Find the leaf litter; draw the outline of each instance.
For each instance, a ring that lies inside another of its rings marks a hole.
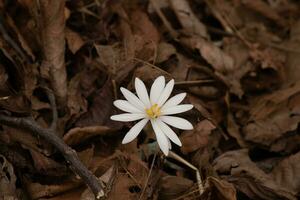
[[[11,3],[0,0],[0,98],[1,112],[11,116],[32,118],[42,127],[48,127],[53,117],[51,104],[42,88],[51,88],[56,97],[58,111],[57,134],[76,151],[81,162],[101,180],[104,191],[101,199],[185,199],[225,200],[246,199],[279,199],[294,200],[300,197],[299,157],[300,143],[299,128],[300,116],[299,49],[300,2],[289,0],[242,0],[228,1],[206,0],[172,0],[156,1],[121,0],[115,1],[82,0],[59,3],[50,1],[16,0]],[[60,153],[46,141],[27,131],[2,125],[0,137],[0,199],[22,199],[26,196],[32,199],[95,199],[80,177],[71,172],[69,163],[64,160]],[[132,91],[135,77],[140,77],[149,89],[154,79],[161,75],[165,76],[166,80],[175,79],[174,93],[187,92],[185,103],[194,104],[194,110],[182,115],[194,124],[194,130],[177,132],[183,145],[172,149],[173,153],[197,168],[200,172],[205,192],[200,194],[195,171],[179,160],[162,156],[157,147],[152,128],[146,127],[137,139],[126,145],[121,144],[123,136],[135,124],[110,121],[110,116],[118,113],[112,102],[120,97],[119,88],[124,87]]]

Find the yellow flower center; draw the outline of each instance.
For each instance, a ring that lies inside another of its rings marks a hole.
[[[146,109],[146,112],[149,117],[153,119],[158,117],[159,115],[160,117],[161,112],[161,108],[156,104],[155,104],[148,109]]]

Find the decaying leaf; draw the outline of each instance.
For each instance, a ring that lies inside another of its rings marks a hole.
[[[205,186],[206,186],[204,194],[201,197],[201,199],[210,200],[236,200],[237,198],[236,191],[233,185],[234,184],[229,183],[226,181],[217,179],[217,178],[212,177],[208,177],[207,181]]]
[[[236,188],[242,192],[250,198],[255,199],[265,199],[269,200],[276,199],[281,199],[292,200],[296,199],[293,195],[293,191],[283,188],[280,184],[276,183],[271,174],[264,173],[264,171],[257,167],[255,163],[251,161],[248,155],[248,150],[244,149],[240,150],[232,151],[227,152],[219,157],[214,161],[214,168],[219,174],[224,176],[228,182],[230,182],[234,184]]]
[[[184,154],[189,153],[194,151],[198,149],[198,148],[205,147],[207,144],[208,146],[208,138],[211,133],[211,131],[215,129],[216,127],[208,120],[203,120],[196,125],[192,131],[187,131],[182,134],[181,139],[183,145],[181,149]]]
[[[159,199],[164,199],[169,200],[174,199],[182,195],[193,186],[193,182],[190,180],[185,178],[174,176],[166,176],[162,178],[161,179],[159,183],[160,185],[159,195]]]
[[[7,161],[5,157],[0,154],[0,198],[3,199],[17,200],[18,199],[16,191],[16,181],[17,179],[12,164]]]
[[[80,143],[89,139],[96,136],[104,136],[110,133],[114,132],[114,130],[113,129],[106,126],[87,126],[82,128],[78,127],[74,128],[68,131],[64,136],[64,138],[63,138],[66,143],[71,146],[80,144]]]

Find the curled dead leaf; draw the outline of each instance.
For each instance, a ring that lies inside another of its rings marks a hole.
[[[77,145],[95,136],[104,136],[115,131],[115,130],[106,126],[88,126],[86,127],[82,127],[84,128],[77,127],[70,130],[65,134],[63,138],[66,144],[71,145],[69,146],[76,145]]]
[[[180,138],[181,138],[182,144],[181,151],[185,154],[195,151],[200,148],[205,146],[208,145],[208,138],[212,131],[216,128],[210,121],[205,119],[197,124],[192,131],[188,131],[184,132]]]

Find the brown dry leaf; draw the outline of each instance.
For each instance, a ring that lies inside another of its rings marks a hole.
[[[57,176],[57,177],[66,175],[68,174],[66,166],[53,160],[54,159],[49,158],[38,152],[30,149],[31,156],[33,160],[34,165],[36,172],[44,175],[53,176]]]
[[[158,77],[162,75],[168,80],[172,79],[171,75],[167,72],[157,67],[151,65],[147,65],[147,64],[140,67],[136,70],[135,69],[135,73],[133,77],[138,77],[146,83],[153,83],[153,79],[154,80]]]
[[[39,19],[42,27],[41,31],[42,39],[42,46],[44,55],[44,59],[41,68],[46,68],[42,70],[49,71],[49,78],[59,106],[63,106],[66,104],[67,92],[67,79],[64,56],[65,54],[65,17],[64,12],[65,2],[61,1],[41,0],[38,5],[39,5],[40,13],[41,15]]]
[[[215,69],[215,74],[228,86],[231,93],[235,94],[240,98],[244,93],[240,84],[240,80],[244,74],[245,74],[250,70],[249,65],[242,66],[238,66],[234,59],[227,53],[222,50],[211,42],[199,37],[192,37],[188,38],[181,38],[180,40],[182,44],[193,50],[197,50],[202,57]]]
[[[133,57],[129,57],[126,53],[126,49],[122,46],[119,44],[116,44],[112,45],[94,45],[98,54],[99,58],[99,61],[109,73],[113,75],[113,77],[120,82],[125,78],[127,77],[131,70],[132,71],[135,67],[135,66],[132,61]]]
[[[218,20],[225,30],[225,31],[229,33],[233,33],[233,31],[231,25],[235,27],[239,27],[244,26],[245,22],[244,23],[242,16],[241,18],[241,13],[242,11],[243,14],[243,10],[241,11],[239,5],[239,1],[227,1],[209,0],[205,0],[205,2],[210,10],[211,10],[213,16]]]
[[[77,188],[70,191],[65,192],[54,197],[40,198],[40,200],[80,200],[80,197],[83,192],[84,188],[82,187],[78,188]]]
[[[168,65],[168,69],[167,70],[172,76],[176,81],[186,81],[188,76],[189,69],[194,65],[195,65],[195,61],[194,63],[193,60],[189,59],[181,54],[177,52],[176,54],[176,58],[175,55],[173,60],[171,56],[171,58],[168,63],[168,61],[163,65]]]
[[[186,46],[194,50],[197,50],[204,59],[210,64],[211,64],[213,68],[217,71],[221,73],[229,73],[234,70],[235,70],[234,62],[233,58],[226,53],[224,52],[218,47],[212,43],[202,38],[193,36],[195,37],[184,38],[184,37],[179,40]]]
[[[140,9],[138,10],[134,10],[130,15],[130,19],[133,23],[134,21],[134,26],[132,28],[134,33],[142,36],[146,39],[144,40],[150,40],[148,41],[155,44],[155,45],[159,42],[160,38],[159,32],[158,31],[154,25],[150,20],[147,14],[141,10]]]
[[[77,154],[81,162],[88,168],[90,167],[94,156],[94,146],[91,147],[79,152],[77,152]]]
[[[87,112],[82,115],[76,123],[77,128],[78,127],[82,127],[100,125],[106,125],[110,127],[117,128],[115,129],[120,128],[123,124],[119,122],[117,122],[110,120],[110,116],[116,112],[114,107],[113,109],[113,97],[112,84],[110,79],[109,78],[101,89],[97,91],[92,101],[92,105],[89,108]]]
[[[32,135],[32,134],[26,131],[18,129],[7,127],[2,127],[4,128],[4,132],[3,134],[7,135],[7,136],[9,143],[19,143],[26,149],[32,149],[41,152],[42,150],[38,147],[40,144],[39,140],[33,136]]]
[[[244,148],[248,147],[248,146],[245,141],[241,134],[240,127],[236,122],[232,114],[229,112],[227,116],[227,131],[230,136],[236,139],[237,143],[241,146],[240,147]]]
[[[72,53],[75,54],[85,43],[79,34],[75,32],[68,28],[66,28],[65,33],[66,40],[69,48]]]
[[[180,138],[182,142],[182,144],[181,151],[185,154],[195,151],[200,148],[208,145],[208,140],[209,136],[214,129],[216,128],[210,121],[205,119],[197,124],[192,131],[186,131],[182,134]]]
[[[116,174],[114,184],[111,189],[110,193],[109,193],[107,198],[108,200],[112,200],[119,199],[121,194],[122,199],[135,200],[139,198],[143,186],[146,181],[149,171],[147,166],[146,163],[142,162],[139,158],[132,154],[128,155],[123,154],[119,154],[121,155],[119,159],[120,159],[121,171],[119,169],[119,173]],[[144,196],[145,197],[141,199],[146,199],[144,194]]]
[[[297,153],[288,157],[284,159],[272,170],[272,174],[276,183],[277,183],[287,190],[291,191],[295,194],[299,194],[300,190],[300,180],[299,173],[298,173],[300,169],[300,152]]]
[[[171,56],[176,54],[176,49],[172,44],[164,42],[162,42],[158,44],[157,52],[157,56],[155,61],[156,63],[160,63],[168,60]]]
[[[218,179],[214,177],[208,177],[206,181],[205,186],[206,187],[204,192],[202,196],[201,194],[201,199],[206,200],[235,200],[237,199],[236,194],[236,189],[235,189],[233,184],[226,182],[228,181]]]
[[[274,142],[280,138],[284,138],[288,133],[288,132],[296,130],[300,121],[300,118],[298,114],[299,110],[299,102],[300,82],[297,82],[289,87],[282,89],[272,93],[272,94],[260,97],[261,98],[254,99],[250,111],[251,116],[247,125],[243,127],[243,132],[245,135],[245,140],[269,146]]]
[[[68,98],[67,105],[69,109],[70,115],[72,117],[75,115],[75,118],[77,118],[76,116],[80,116],[83,113],[87,111],[87,101],[83,96],[81,93],[80,88],[80,84],[82,80],[82,78],[84,74],[80,73],[79,73],[73,77],[69,82],[68,89],[68,95],[67,93]]]
[[[85,127],[76,127],[70,130],[64,135],[63,139],[65,142],[67,144],[71,146],[77,145],[93,137],[98,136],[105,136],[115,131],[116,130],[106,126],[87,126]]]
[[[159,199],[170,200],[175,199],[181,195],[182,195],[193,186],[193,181],[189,180],[189,179],[177,176],[165,176],[161,178],[159,182],[159,192],[158,197]]]
[[[242,150],[230,151],[225,153],[220,156],[214,160],[214,169],[224,178],[229,182],[234,184],[237,190],[241,191],[251,199],[260,199],[271,200],[276,199],[295,200],[294,194],[291,190],[287,190],[277,183],[274,180],[271,174],[266,174],[264,171],[257,167],[255,163],[250,160],[247,149],[240,149]]]
[[[184,30],[187,34],[194,35],[203,36],[201,37],[207,38],[209,37],[205,26],[195,15],[192,10],[187,0],[170,0],[169,2],[177,17]]]
[[[45,198],[57,195],[73,189],[77,188],[81,185],[82,185],[81,181],[75,180],[77,181],[71,180],[65,180],[61,179],[59,180],[59,184],[48,184],[50,185],[42,184],[37,182],[33,182],[25,177],[24,178],[24,184],[26,185],[27,191],[31,198],[35,200],[36,199]]]
[[[287,76],[287,80],[286,84],[289,84],[297,81],[300,80],[300,73],[296,73],[300,71],[300,57],[298,51],[299,53],[300,49],[299,47],[300,43],[300,33],[299,35],[300,27],[300,20],[298,20],[292,27],[291,25],[290,35],[290,39],[287,43],[287,47],[296,51],[298,52],[289,52],[288,51],[287,58],[285,68],[286,68]]]
[[[13,165],[9,162],[7,161],[5,157],[0,154],[0,199],[9,200],[16,200],[18,199],[16,189],[16,181],[17,179],[15,175]]]
[[[34,53],[33,53],[31,48],[28,43],[20,32],[18,28],[12,18],[8,15],[6,16],[7,18],[7,22],[9,25],[14,31],[17,37],[17,39],[19,43],[28,56],[33,60],[35,60],[35,58]]]
[[[285,27],[286,25],[286,23],[282,17],[270,6],[265,2],[261,0],[255,0],[257,1],[249,0],[242,0],[241,2],[247,7],[259,13],[267,18],[272,20],[280,26]]]

